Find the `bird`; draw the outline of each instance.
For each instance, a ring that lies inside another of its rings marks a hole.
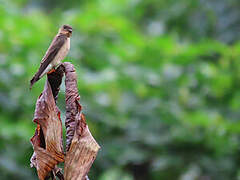
[[[46,74],[48,73],[48,74],[54,71],[57,66],[61,64],[61,61],[65,58],[69,51],[70,47],[70,38],[72,35],[73,28],[69,25],[62,25],[59,29],[58,33],[57,34],[52,41],[44,56],[41,61],[40,66],[38,70],[33,77],[30,82],[30,90],[34,84]]]

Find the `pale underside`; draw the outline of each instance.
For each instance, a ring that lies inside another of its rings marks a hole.
[[[63,45],[57,54],[51,62],[43,72],[40,76],[40,78],[42,77],[52,69],[57,67],[66,56],[68,54],[70,47],[70,38],[67,38],[66,42]]]

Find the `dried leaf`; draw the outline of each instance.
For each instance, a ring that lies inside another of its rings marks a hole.
[[[65,160],[64,173],[64,180],[83,180],[88,179],[87,174],[92,164],[96,157],[98,151],[100,147],[94,139],[91,134],[86,123],[84,115],[81,112],[81,106],[79,102],[80,97],[78,93],[77,84],[77,79],[76,75],[75,70],[72,64],[68,63],[64,63],[65,69],[66,78],[65,82],[66,90],[66,120],[65,124],[67,129],[67,152]]]
[[[65,76],[66,74],[65,82],[66,92],[65,96],[66,102],[66,118],[65,122],[66,130],[66,151],[68,151],[70,147],[72,139],[74,134],[75,126],[75,118],[79,110],[78,109],[79,107],[81,111],[81,106],[78,106],[78,100],[80,100],[80,97],[78,93],[77,84],[77,77],[73,65],[67,62],[64,63],[65,71]]]
[[[35,113],[34,118],[34,122],[38,124],[35,135],[33,136],[31,140],[34,150],[34,154],[31,160],[32,160],[31,164],[37,168],[38,174],[40,180],[44,180],[51,170],[53,170],[56,165],[60,162],[64,162],[64,156],[62,142],[62,126],[58,108],[56,106],[55,102],[49,82],[47,81],[43,92],[38,99],[36,105]],[[45,144],[41,145],[43,143],[41,139],[41,129],[44,139]]]
[[[60,86],[62,82],[62,78],[64,74],[64,67],[62,63],[55,71],[55,72],[50,73],[52,74],[48,74],[48,80],[50,84],[52,91],[52,93],[56,102],[58,95],[60,88]]]
[[[64,174],[64,179],[67,180],[81,180],[85,178],[90,168],[96,157],[97,153],[100,148],[100,147],[92,136],[86,124],[85,118],[83,114],[79,112],[76,117],[76,130],[73,137],[70,148],[66,155],[65,161]]]

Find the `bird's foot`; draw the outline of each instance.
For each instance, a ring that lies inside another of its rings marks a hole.
[[[50,70],[47,74],[50,74],[56,71],[54,68]]]

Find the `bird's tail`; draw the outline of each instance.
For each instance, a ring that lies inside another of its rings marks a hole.
[[[52,65],[50,64],[47,66],[43,66],[41,65],[38,71],[31,80],[30,83],[30,90],[34,84],[35,83],[40,79],[52,69]]]
[[[31,90],[33,85],[40,79],[39,76],[34,75],[34,76],[30,81],[30,90]]]

